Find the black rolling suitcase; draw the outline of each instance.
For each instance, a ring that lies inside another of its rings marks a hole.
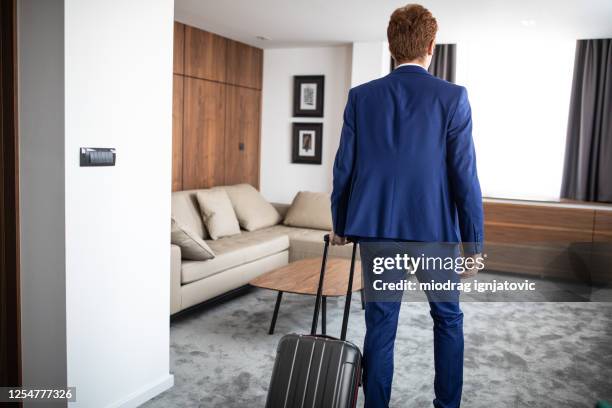
[[[340,339],[316,334],[330,235],[326,235],[321,269],[310,335],[290,334],[282,337],[279,343],[266,403],[266,408],[351,408],[356,406],[361,373],[361,352],[357,346],[345,340],[351,300],[357,243],[353,243],[351,264]]]

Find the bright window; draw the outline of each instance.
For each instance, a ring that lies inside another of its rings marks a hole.
[[[523,199],[558,199],[561,184],[575,45],[576,41],[526,38],[484,39],[457,42],[457,82],[467,87],[472,108],[474,125],[473,133],[477,151],[479,175],[484,196]]]

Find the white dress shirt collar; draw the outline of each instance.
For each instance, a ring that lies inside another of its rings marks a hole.
[[[420,67],[424,69],[426,69],[425,67],[419,64],[415,63],[404,63],[399,65],[398,66],[394,68],[396,69],[405,66],[416,66]]]

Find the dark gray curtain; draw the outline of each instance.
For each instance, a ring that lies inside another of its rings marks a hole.
[[[431,63],[428,70],[432,75],[450,82],[455,82],[456,64],[456,44],[436,44]]]
[[[599,39],[595,40],[578,40],[576,46],[573,80],[569,114],[561,197],[578,200],[605,202],[612,202],[612,39]]]

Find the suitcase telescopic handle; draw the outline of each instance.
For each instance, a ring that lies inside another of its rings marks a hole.
[[[330,235],[326,234],[324,237],[324,247],[320,274],[317,291],[311,329],[311,335],[315,335],[318,323],[318,319],[323,290],[326,265],[330,241]],[[350,306],[352,295],[352,291],[357,243],[353,241],[352,253],[346,297],[341,332],[341,340],[345,340],[347,331]]]

